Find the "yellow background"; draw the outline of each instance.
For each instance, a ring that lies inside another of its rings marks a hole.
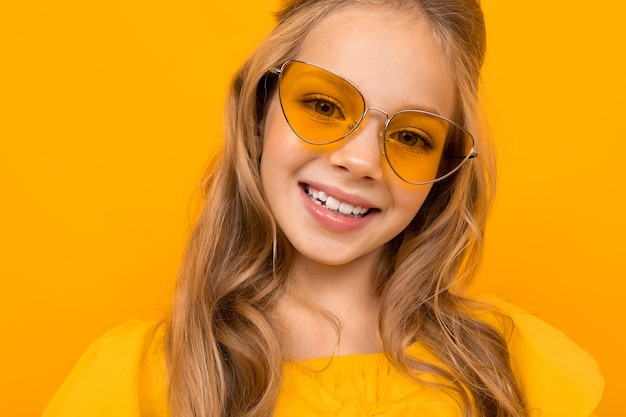
[[[221,125],[220,112],[227,78],[269,29],[277,0],[238,0],[237,6],[207,1],[31,1],[0,0],[0,416],[37,416],[81,353],[98,335],[130,318],[157,319],[166,311],[178,263],[188,230],[195,192],[208,155],[215,151]],[[624,270],[626,137],[624,133],[625,61],[623,16],[626,10],[623,2],[483,0],[489,32],[489,53],[485,73],[486,107],[498,141],[501,173],[498,198],[490,226],[486,260],[477,289],[493,292],[520,305],[561,329],[597,358],[608,382],[599,413],[604,417],[626,415],[624,374],[626,282]]]

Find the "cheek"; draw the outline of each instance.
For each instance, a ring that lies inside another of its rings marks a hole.
[[[288,124],[283,114],[278,98],[275,96],[268,105],[266,116],[263,123],[262,136],[261,167],[261,175],[263,176],[264,171],[271,171],[291,174],[319,156],[322,149],[308,144],[300,139],[293,131]]]
[[[268,104],[265,116],[263,122],[262,134],[263,142],[262,153],[270,152],[279,148],[284,148],[282,149],[297,147],[302,141],[299,140],[288,124],[283,114],[278,97],[274,96]],[[285,154],[284,149],[282,154]]]
[[[280,164],[281,145],[284,145],[285,139],[291,130],[284,119],[280,105],[276,97],[270,100],[267,108],[266,115],[263,122],[262,135],[261,162],[261,173],[262,179],[267,171],[271,170]]]
[[[293,132],[285,120],[277,97],[269,103],[266,116],[264,122],[260,163],[260,172],[262,185],[266,191],[270,188],[279,189],[292,182],[298,176],[298,172],[313,158],[313,153],[309,151],[307,144],[298,138]]]
[[[402,217],[406,219],[409,223],[418,212],[427,198],[432,187],[432,185],[428,185],[412,186],[407,184],[407,186],[401,185],[392,191],[396,207],[402,214]]]
[[[281,132],[277,132],[279,123],[282,115],[280,112],[280,106],[277,102],[277,100],[274,96],[269,102],[266,109],[262,124],[261,132],[262,138],[262,155],[270,152],[272,148],[273,144],[276,140],[274,138]]]

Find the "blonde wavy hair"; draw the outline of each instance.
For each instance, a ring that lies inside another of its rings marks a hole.
[[[495,177],[493,153],[478,112],[478,88],[485,51],[485,32],[482,12],[476,0],[290,0],[277,14],[277,26],[235,75],[227,101],[224,150],[208,171],[205,184],[205,203],[193,232],[182,264],[166,341],[169,382],[169,406],[173,417],[271,416],[278,396],[283,365],[280,344],[269,315],[284,290],[285,277],[290,265],[290,246],[278,228],[263,197],[259,169],[262,141],[260,125],[266,96],[265,76],[268,70],[295,56],[317,24],[336,9],[354,5],[394,7],[424,16],[430,22],[434,36],[446,54],[456,79],[458,100],[455,119],[474,134],[479,155],[450,178],[435,184],[417,216],[404,231],[385,245],[376,274],[376,290],[380,298],[379,326],[385,354],[397,367],[418,380],[428,374],[444,380],[459,403],[464,416],[525,417],[524,398],[511,370],[505,336],[473,314],[480,306],[462,296],[463,290],[476,272],[481,256],[486,216],[492,201]],[[418,341],[438,356],[444,366],[423,362],[407,354],[407,347]]]

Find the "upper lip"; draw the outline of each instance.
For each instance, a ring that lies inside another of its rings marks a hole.
[[[333,197],[343,202],[351,204],[354,206],[359,206],[364,208],[375,209],[376,207],[372,202],[355,194],[349,193],[342,190],[336,187],[328,185],[318,183],[314,182],[302,182],[303,185],[307,185],[320,191],[322,191],[328,195]]]

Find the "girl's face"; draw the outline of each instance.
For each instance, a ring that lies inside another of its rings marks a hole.
[[[383,245],[401,232],[413,219],[429,193],[431,185],[411,185],[398,178],[388,165],[381,151],[381,132],[386,118],[381,112],[370,111],[358,130],[347,138],[330,145],[312,145],[303,141],[292,131],[282,112],[278,94],[269,101],[265,119],[261,171],[263,191],[275,219],[295,250],[294,262],[300,256],[314,262],[326,265],[346,265],[359,260],[371,260],[378,256]],[[350,80],[362,93],[368,106],[382,109],[389,114],[406,109],[428,110],[451,119],[455,106],[455,84],[444,54],[432,38],[430,26],[425,19],[414,15],[385,9],[367,9],[357,6],[340,9],[321,22],[295,58],[327,68]]]

